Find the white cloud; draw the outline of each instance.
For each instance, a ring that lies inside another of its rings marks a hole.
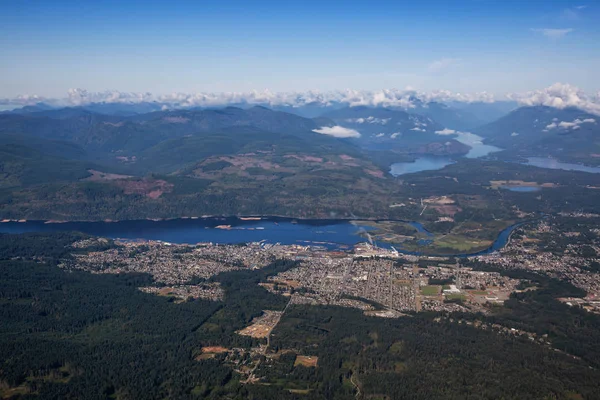
[[[546,37],[553,39],[559,39],[574,31],[574,29],[570,28],[561,29],[543,28],[532,28],[531,30],[534,32],[539,33],[545,36]]]
[[[362,124],[366,123],[373,124],[385,125],[392,119],[390,118],[377,118],[372,116],[368,116],[370,117],[364,118],[346,119],[346,122],[358,124]]]
[[[417,97],[423,101],[428,102],[432,101],[443,102],[448,102],[452,101],[470,103],[476,102],[491,103],[496,102],[496,96],[485,91],[482,92],[470,93],[453,92],[445,90],[436,90],[428,93],[418,93]]]
[[[84,89],[70,89],[67,94],[67,102],[71,105],[83,105],[91,103],[137,103],[153,101],[153,97],[151,93],[140,93],[115,91],[95,92],[89,92]]]
[[[402,135],[402,133],[400,132],[395,132],[391,134],[390,137],[392,139],[398,138],[397,137]]]
[[[273,107],[279,106],[300,107],[311,104],[319,105],[323,107],[338,104],[350,106],[391,107],[410,109],[419,106],[426,106],[428,102],[460,102],[469,103],[478,102],[493,103],[498,99],[519,101],[522,105],[545,105],[558,108],[576,107],[588,112],[600,115],[600,92],[588,96],[578,88],[567,84],[557,83],[545,89],[519,94],[509,94],[499,98],[487,92],[469,93],[453,92],[442,90],[423,92],[410,89],[403,90],[393,89],[385,89],[376,91],[360,90],[347,90],[323,92],[314,91],[300,92],[272,92],[268,90],[247,92],[201,93],[177,93],[156,96],[149,93],[122,92],[116,91],[90,92],[84,89],[72,89],[67,93],[67,97],[60,99],[52,99],[34,95],[24,95],[13,98],[0,99],[0,105],[18,107],[43,102],[56,106],[80,106],[92,103],[128,103],[155,102],[166,109],[172,109],[196,107],[221,107],[233,104],[247,105],[248,106],[258,104]],[[377,123],[383,124],[384,119],[378,119]]]
[[[570,128],[577,129],[579,128],[579,124],[576,122],[567,122],[563,121],[558,124],[558,126],[559,128],[568,129]]]
[[[361,136],[359,132],[355,130],[338,126],[331,127],[322,127],[318,129],[312,130],[315,132],[335,137],[340,138],[357,138]]]
[[[458,132],[456,131],[451,129],[445,128],[442,130],[435,131],[436,134],[441,135],[448,135],[455,134]]]
[[[574,107],[590,113],[600,115],[600,95],[593,96],[589,96],[579,88],[568,84],[557,83],[545,89],[519,94],[512,94],[508,95],[509,98],[520,103],[521,105],[530,106],[535,106],[539,105],[552,107],[562,109],[570,107]]]
[[[513,137],[517,136],[520,134],[516,132],[512,132],[511,135]]]
[[[432,73],[436,73],[441,72],[448,69],[449,68],[459,65],[460,61],[460,59],[454,58],[443,58],[438,60],[434,61],[427,66],[428,71]]]
[[[7,106],[15,107],[15,108],[29,105],[33,105],[42,102],[47,102],[49,99],[33,94],[35,95],[20,95],[16,97],[10,98],[0,99],[0,105]]]
[[[91,92],[84,89],[70,89],[65,97],[61,99],[52,99],[34,95],[24,95],[13,98],[0,99],[0,105],[15,105],[15,107],[43,102],[58,106],[80,106],[92,103],[126,103],[157,102],[161,105],[166,105],[169,109],[196,107],[219,107],[233,104],[301,107],[310,104],[325,106],[336,104],[342,104],[350,106],[393,107],[409,109],[421,104],[433,101],[444,102],[452,101],[467,102],[484,102],[491,103],[495,101],[495,97],[487,92],[473,93],[462,93],[439,90],[431,92],[422,92],[411,89],[354,90],[350,89],[324,92],[315,91],[297,92],[273,92],[268,90],[247,92],[195,93],[174,93],[166,95],[154,95],[150,93],[123,92],[115,91]]]
[[[349,123],[362,124],[365,122],[365,118],[351,118],[344,120]]]
[[[556,121],[546,126],[547,130],[559,128],[562,129],[571,129],[575,130],[580,128],[582,124],[595,124],[596,120],[592,118],[582,119],[576,119],[572,122],[562,121],[558,123]]]

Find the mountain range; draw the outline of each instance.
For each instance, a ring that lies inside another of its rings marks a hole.
[[[376,206],[379,211],[387,209],[399,184],[388,173],[390,164],[426,155],[463,156],[470,148],[458,140],[463,133],[435,120],[433,114],[443,115],[457,124],[475,120],[471,113],[455,114],[454,107],[429,103],[412,110],[362,106],[331,109],[319,116],[310,118],[261,106],[242,108],[164,110],[130,115],[101,114],[82,107],[55,109],[42,106],[0,114],[0,210],[5,215],[48,218],[47,210],[52,210],[51,218],[99,218],[113,212],[127,218],[138,216],[141,209],[167,216],[172,206],[205,213],[224,212],[224,206],[234,214],[244,209],[281,214],[297,208],[307,215],[325,217],[330,210],[344,214],[360,209],[368,216]],[[506,150],[493,155],[498,158],[545,156],[591,164],[600,164],[600,131],[596,116],[573,108],[522,107],[473,130],[487,143]],[[340,130],[356,133],[344,139],[331,133]],[[107,207],[105,211],[93,207]]]
[[[523,107],[515,110],[495,121],[475,129],[475,133],[483,137],[486,143],[494,145],[507,150],[512,155],[535,156],[551,156],[565,160],[595,164],[600,163],[600,117],[575,108],[558,109],[545,106],[537,106],[533,107]]]

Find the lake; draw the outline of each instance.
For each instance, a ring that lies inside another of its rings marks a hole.
[[[435,170],[441,169],[456,162],[451,157],[443,156],[424,156],[418,158],[412,162],[395,163],[390,166],[390,175],[397,176],[424,171]],[[478,158],[483,157],[493,152],[497,152],[503,149],[482,143],[482,137],[468,132],[460,132],[455,139],[471,147],[470,151],[463,157],[470,158]]]
[[[541,188],[537,186],[525,186],[513,185],[515,186],[507,185],[502,185],[504,186],[500,186],[500,188],[515,192],[520,192],[525,193],[536,192],[541,190]]]
[[[390,174],[394,176],[401,176],[401,175],[431,170],[438,170],[443,168],[446,166],[454,163],[454,161],[448,157],[438,156],[440,157],[432,156],[418,157],[414,162],[395,163],[390,166]]]
[[[600,167],[596,167],[586,166],[581,164],[561,162],[555,159],[546,157],[531,157],[526,159],[529,160],[524,164],[538,167],[543,168],[554,169],[558,169],[572,171],[579,171],[591,173],[600,173]]]
[[[207,218],[152,221],[148,220],[109,222],[85,222],[45,223],[41,221],[11,222],[0,223],[0,233],[52,232],[77,231],[92,235],[118,239],[130,239],[157,240],[174,243],[184,243],[191,244],[211,242],[217,244],[234,244],[252,242],[258,242],[323,246],[331,250],[345,250],[366,240],[358,234],[373,229],[372,227],[358,225],[346,220],[296,220],[288,218],[270,217],[257,220],[252,220],[229,217],[227,218]],[[490,248],[475,254],[485,254],[505,247],[510,233],[518,224],[510,227],[501,232]],[[433,239],[433,235],[417,222],[410,222],[418,231]],[[404,251],[398,245],[393,246],[402,253],[419,255],[421,253]],[[379,248],[392,248],[388,244],[378,243]],[[471,254],[456,255],[466,256]]]
[[[483,138],[475,134],[467,132],[460,132],[456,140],[471,147],[470,151],[464,156],[467,158],[478,158],[486,156],[491,153],[501,151],[502,149],[495,146],[483,144]]]

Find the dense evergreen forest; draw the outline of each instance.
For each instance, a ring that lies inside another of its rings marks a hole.
[[[420,314],[394,319],[369,318],[357,310],[336,307],[290,306],[271,337],[271,351],[281,352],[280,358],[261,364],[256,374],[266,378],[259,384],[242,384],[239,375],[219,358],[195,360],[201,346],[214,345],[245,348],[259,344],[260,340],[234,334],[263,310],[283,310],[288,299],[268,292],[257,284],[271,275],[295,266],[292,261],[279,261],[263,269],[228,272],[212,278],[225,288],[226,298],[220,302],[189,300],[178,304],[169,298],[140,292],[137,287],[153,283],[147,274],[95,275],[83,272],[66,272],[58,267],[60,258],[69,257],[64,247],[82,235],[61,233],[49,235],[0,235],[0,365],[0,393],[3,397],[29,399],[185,399],[189,398],[322,399],[378,398],[383,399],[524,399],[596,399],[600,390],[600,318],[563,305],[553,298],[577,293],[573,286],[533,274],[526,277],[540,288],[513,296],[506,306],[491,316]],[[524,337],[507,335],[456,322],[460,320],[485,321],[549,335],[553,347],[543,346]],[[296,355],[318,356],[318,367],[295,366]]]

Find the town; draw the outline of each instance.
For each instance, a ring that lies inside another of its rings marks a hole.
[[[223,292],[218,283],[209,281],[211,277],[233,270],[261,268],[278,259],[289,259],[297,261],[296,267],[271,277],[260,285],[270,291],[290,297],[290,304],[326,304],[357,308],[365,311],[369,315],[395,317],[406,311],[485,311],[485,304],[501,304],[515,289],[519,281],[505,277],[497,272],[474,271],[457,263],[451,265],[446,258],[406,256],[374,247],[365,242],[346,252],[330,251],[318,246],[307,246],[252,243],[245,245],[216,245],[212,244],[182,245],[153,241],[116,242],[115,248],[81,254],[75,253],[72,261],[65,261],[61,266],[67,269],[76,269],[96,273],[146,273],[152,276],[156,285],[139,288],[143,291],[184,300],[188,298],[200,298],[217,301],[222,298]],[[73,247],[81,248],[84,244],[77,243]]]
[[[266,290],[290,297],[290,304],[336,305],[361,309],[370,316],[397,317],[406,312],[433,311],[466,311],[486,313],[490,306],[500,305],[519,288],[520,281],[503,275],[498,271],[516,269],[535,271],[557,279],[565,280],[588,292],[585,298],[564,300],[567,304],[581,306],[591,311],[599,311],[600,280],[590,266],[598,265],[598,260],[581,254],[581,248],[591,246],[596,253],[599,249],[600,231],[591,225],[582,237],[581,231],[560,232],[561,225],[574,218],[595,221],[595,216],[570,215],[551,221],[545,219],[519,230],[504,249],[490,254],[464,258],[405,255],[396,251],[376,247],[368,243],[360,243],[347,251],[330,250],[318,245],[285,245],[260,242],[237,245],[204,243],[193,245],[175,244],[157,241],[117,241],[112,249],[75,254],[72,261],[65,261],[63,268],[83,270],[95,273],[146,273],[152,276],[156,286],[143,287],[139,290],[180,299],[197,298],[220,300],[224,294],[218,283],[209,281],[211,277],[233,270],[262,268],[276,260],[287,259],[296,261],[296,267],[275,275],[260,283]],[[469,265],[469,259],[491,266],[497,271],[475,271]],[[540,238],[544,234],[544,243],[557,243],[559,237],[567,242],[553,250],[540,247]],[[90,241],[101,241],[106,239],[89,239],[72,247],[79,248],[90,245]],[[597,238],[590,242],[590,233]]]

